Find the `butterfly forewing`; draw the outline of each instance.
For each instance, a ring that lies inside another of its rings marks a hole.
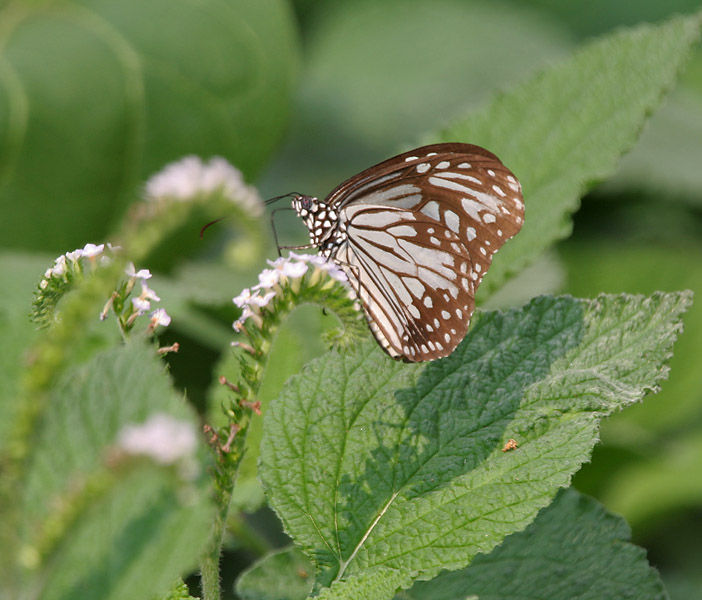
[[[465,336],[474,307],[475,291],[498,249],[521,228],[525,214],[520,183],[495,155],[475,145],[449,143],[422,147],[387,160],[358,174],[340,185],[320,205],[333,210],[339,221],[331,225],[319,249],[344,270],[359,296],[376,339],[391,356],[409,361],[430,360],[448,355]]]

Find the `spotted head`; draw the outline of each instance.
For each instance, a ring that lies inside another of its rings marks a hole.
[[[298,194],[294,194],[291,203],[292,207],[305,224],[309,232],[310,243],[318,248],[322,248],[338,224],[336,211],[327,204],[315,197]]]

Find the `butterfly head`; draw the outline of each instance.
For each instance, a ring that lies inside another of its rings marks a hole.
[[[297,194],[292,199],[292,207],[305,224],[309,232],[310,240],[311,244],[318,247],[322,247],[328,239],[337,225],[338,216],[335,210],[324,202],[315,197]]]

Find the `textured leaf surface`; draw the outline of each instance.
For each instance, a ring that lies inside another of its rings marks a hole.
[[[507,245],[495,260],[481,288],[485,294],[501,284],[508,274],[519,270],[538,256],[555,241],[567,236],[571,229],[570,215],[578,208],[580,197],[588,187],[612,174],[621,155],[633,146],[647,116],[659,103],[663,94],[673,85],[679,69],[699,35],[699,16],[674,19],[660,26],[642,26],[603,38],[578,51],[571,59],[546,71],[510,92],[498,97],[487,107],[450,126],[439,135],[425,138],[425,142],[462,140],[484,146],[496,153],[522,182],[526,209],[525,223],[519,235]]]
[[[560,491],[551,505],[542,510],[526,530],[509,536],[489,554],[477,556],[468,569],[443,573],[430,581],[416,583],[412,588],[397,595],[397,600],[452,600],[475,597],[485,600],[548,598],[554,600],[600,600],[604,598],[636,598],[642,600],[666,599],[659,576],[648,564],[644,550],[630,543],[630,529],[622,518],[606,512],[602,505],[572,489]],[[312,568],[298,549],[290,548],[266,557],[240,578],[236,590],[244,600],[303,600],[313,584],[309,580],[305,589],[296,588],[293,582],[299,578],[299,570]],[[273,589],[276,579],[288,583]]]
[[[172,390],[168,377],[153,348],[132,343],[100,354],[80,368],[68,373],[52,392],[51,403],[43,418],[29,467],[22,506],[24,544],[29,547],[40,546],[48,523],[63,523],[58,529],[58,537],[30,584],[40,581],[43,587],[42,599],[97,598],[150,598],[169,589],[176,578],[195,565],[207,536],[213,515],[207,473],[206,450],[200,446],[196,478],[183,480],[175,468],[160,467],[148,461],[120,469],[111,458],[119,432],[127,425],[143,423],[151,414],[167,414],[198,428],[197,421],[181,397]],[[105,480],[111,483],[102,487],[93,484]],[[81,510],[70,512],[73,503]],[[73,513],[73,518],[60,518]]]
[[[450,357],[425,367],[388,361],[371,341],[343,356],[333,353],[308,365],[271,406],[265,420],[260,473],[270,499],[290,535],[319,569],[318,584],[327,588],[334,580],[354,588],[357,575],[382,572],[392,581],[433,578],[440,570],[465,568],[476,554],[489,551],[507,535],[525,528],[588,457],[596,439],[599,418],[642,398],[668,372],[664,365],[679,327],[680,314],[690,302],[689,293],[644,297],[602,296],[593,301],[543,297],[516,311],[480,314],[467,338]],[[511,437],[519,442],[517,450],[500,451]]]
[[[542,510],[532,524],[525,531],[508,536],[501,545],[489,554],[478,556],[467,569],[441,575],[429,582],[421,582],[398,597],[407,600],[451,600],[474,597],[484,600],[548,598],[552,600],[596,600],[620,598],[643,600],[663,600],[667,597],[657,572],[647,563],[645,550],[630,543],[630,529],[622,518],[608,513],[594,500],[569,489],[561,492],[550,506]]]
[[[287,119],[289,100],[297,63],[297,47],[291,12],[283,0],[240,0],[188,2],[183,0],[74,0],[57,3],[9,2],[0,9],[3,33],[0,63],[0,204],[3,218],[0,222],[0,239],[4,245],[60,251],[81,246],[87,241],[99,242],[147,177],[163,165],[186,154],[224,155],[250,178],[260,170],[280,138]]]

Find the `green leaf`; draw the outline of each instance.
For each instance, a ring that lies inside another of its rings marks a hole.
[[[122,0],[73,0],[65,2],[4,2],[0,14],[3,25],[3,41],[0,56],[0,207],[0,238],[4,245],[64,251],[104,237],[148,175],[185,154],[224,155],[250,178],[257,174],[277,145],[286,124],[298,53],[292,14],[284,0],[264,0],[252,3],[244,0],[187,2],[182,0]]]
[[[603,501],[614,510],[626,516],[639,533],[655,531],[656,526],[661,526],[661,517],[669,516],[675,512],[682,513],[690,509],[694,510],[702,504],[702,482],[698,474],[702,472],[702,434],[698,425],[693,431],[680,434],[673,439],[662,439],[655,453],[648,453],[644,456],[614,467],[601,484],[600,495]]]
[[[489,106],[453,124],[439,134],[427,137],[424,141],[465,141],[487,147],[498,155],[520,180],[523,187],[526,209],[524,228],[500,253],[494,262],[481,289],[486,294],[499,287],[510,274],[520,270],[556,241],[567,236],[573,228],[569,216],[579,207],[579,199],[589,186],[613,174],[621,155],[633,146],[648,115],[657,107],[664,93],[672,87],[679,69],[699,36],[699,16],[673,19],[659,26],[646,25],[623,31],[590,44],[579,51],[569,60],[549,69],[510,92],[497,97]]]
[[[169,593],[161,597],[157,600],[198,600],[190,595],[187,585],[181,580],[178,580],[177,584],[173,586]]]
[[[27,589],[40,585],[43,599],[96,598],[150,598],[169,589],[176,578],[194,568],[207,538],[214,513],[210,498],[208,452],[203,443],[187,462],[169,466],[146,460],[128,460],[117,441],[126,426],[144,423],[152,415],[166,415],[188,425],[196,436],[199,429],[195,415],[173,389],[153,347],[132,343],[97,355],[85,365],[66,374],[51,393],[51,401],[36,436],[20,503],[23,550],[17,554],[26,568],[24,583]]]
[[[645,191],[656,195],[657,205],[661,206],[661,196],[670,196],[683,198],[691,204],[699,206],[702,195],[702,174],[699,168],[699,152],[694,151],[702,135],[702,94],[682,89],[673,93],[661,110],[651,118],[649,126],[643,131],[640,142],[622,161],[621,167],[616,176],[602,187],[604,191],[616,194],[626,190]]]
[[[264,425],[260,474],[269,498],[288,532],[318,569],[317,585],[323,588],[339,581],[361,593],[365,586],[359,576],[382,572],[388,581],[403,582],[434,577],[440,570],[465,568],[477,554],[490,551],[507,535],[525,528],[591,454],[601,417],[641,399],[647,391],[654,391],[667,372],[665,364],[680,326],[681,314],[690,303],[690,293],[659,293],[647,298],[631,296],[602,296],[592,301],[541,296],[520,310],[479,314],[467,338],[450,357],[425,366],[401,364],[386,358],[372,341],[342,356],[334,352],[309,364],[269,408]],[[516,450],[501,452],[508,439],[519,442]]]
[[[667,597],[657,572],[647,563],[645,550],[629,543],[631,532],[623,518],[605,512],[604,506],[570,488],[561,492],[550,506],[542,510],[532,524],[525,531],[508,536],[501,545],[489,554],[477,556],[468,569],[440,575],[432,581],[419,583],[399,597],[408,600],[452,600],[463,598],[526,600],[536,598],[548,598],[552,600],[599,600],[607,598],[635,598],[639,600],[663,600]]]
[[[25,354],[31,345],[38,332],[36,326],[30,321],[29,316],[33,293],[43,273],[52,262],[51,258],[44,256],[35,256],[0,252],[0,280],[2,284],[2,293],[0,297],[0,376],[0,450],[4,445],[12,427],[17,408],[16,404],[20,390],[19,382],[26,359]]]
[[[613,3],[606,0],[594,0],[584,3],[579,0],[526,0],[530,5],[538,7],[558,17],[559,21],[567,23],[568,27],[583,37],[589,37],[601,34],[616,27],[629,26],[645,21],[652,22],[664,19],[668,17],[694,11],[699,8],[698,0],[672,0],[662,3],[657,0],[640,0],[635,3]]]
[[[534,598],[596,600],[604,598],[636,598],[641,600],[666,599],[659,576],[648,564],[644,550],[629,543],[631,532],[624,519],[606,512],[602,505],[572,489],[560,491],[551,505],[543,509],[526,530],[509,536],[488,555],[477,555],[469,568],[452,572],[444,572],[429,582],[418,582],[409,590],[398,595],[397,600],[451,600],[466,598],[527,600]],[[311,590],[312,582],[307,579],[301,584],[299,572],[308,573],[313,567],[299,550],[291,548],[268,555],[240,577],[235,590],[245,600],[303,600]]]
[[[467,107],[479,105],[500,87],[523,78],[556,57],[564,57],[571,48],[570,36],[556,23],[528,7],[457,0],[386,0],[379,2],[365,1],[324,3],[306,35],[304,70],[289,143],[265,182],[271,196],[293,189],[315,194],[325,194],[347,177],[387,157],[428,130],[432,130],[449,117],[463,114]]]
[[[308,596],[311,591],[314,578],[314,567],[300,551],[294,548],[287,548],[269,554],[253,565],[238,578],[236,585],[236,593],[244,600],[289,600],[298,599],[302,600]]]

